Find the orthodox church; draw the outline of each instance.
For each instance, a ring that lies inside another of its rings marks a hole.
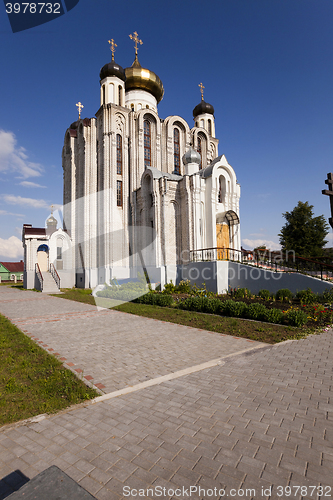
[[[194,126],[190,126],[181,116],[158,117],[158,104],[163,98],[164,90],[162,82],[154,72],[141,66],[138,57],[138,45],[142,43],[136,31],[130,38],[134,41],[135,57],[132,66],[124,69],[114,59],[116,45],[113,39],[109,41],[113,59],[100,70],[100,106],[95,117],[81,119],[82,104],[78,103],[79,119],[66,130],[62,158],[64,185],[63,230],[70,237],[75,284],[81,287],[92,287],[110,280],[135,277],[139,268],[144,269],[151,282],[176,282],[179,269],[198,259],[199,252],[210,252],[210,260],[229,260],[231,251],[240,251],[239,199],[240,188],[234,171],[223,154],[219,156],[218,148],[219,142],[215,135],[214,107],[203,99],[203,87],[200,83],[201,101],[193,108]],[[57,262],[60,278],[63,265]]]

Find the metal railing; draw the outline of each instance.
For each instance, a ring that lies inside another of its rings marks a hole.
[[[40,290],[43,291],[43,277],[38,263],[36,263],[35,266],[35,273],[39,281],[40,285]]]
[[[277,272],[295,272],[309,275],[324,280],[333,280],[333,265],[326,261],[322,261],[296,256],[292,252],[284,254],[281,252],[258,251],[253,253],[245,250],[238,250],[231,248],[221,247],[223,248],[216,247],[190,251],[190,262],[204,262],[222,260],[237,262]]]
[[[57,285],[58,289],[60,289],[60,278],[55,267],[53,263],[51,263],[50,266],[50,272]]]

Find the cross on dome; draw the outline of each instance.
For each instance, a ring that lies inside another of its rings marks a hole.
[[[143,44],[142,39],[141,41],[138,37],[138,33],[135,31],[132,36],[130,33],[129,37],[135,42],[135,54],[137,57],[138,49],[138,42],[141,46]]]
[[[114,39],[110,39],[112,40],[108,40],[108,42],[110,45],[110,49],[112,53],[112,61],[114,61],[114,55],[115,49],[117,46],[117,45],[114,41]]]
[[[204,95],[203,89],[205,88],[202,83],[198,84],[199,88],[200,86],[201,98],[203,100],[204,100],[203,93]]]

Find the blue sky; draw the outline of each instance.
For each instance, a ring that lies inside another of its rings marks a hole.
[[[133,63],[134,55],[133,43],[127,36],[136,30],[144,43],[139,50],[139,62],[159,75],[164,84],[165,94],[158,108],[161,119],[177,113],[193,125],[192,109],[200,102],[199,82],[205,85],[205,100],[215,107],[216,136],[220,139],[219,154],[223,153],[234,168],[241,187],[240,217],[243,246],[249,249],[262,242],[272,249],[279,247],[278,234],[284,222],[282,213],[293,209],[300,200],[314,205],[314,214],[329,217],[329,199],[321,194],[327,173],[332,171],[333,143],[333,44],[333,0],[169,0],[165,2],[137,0],[81,0],[77,6],[59,19],[32,29],[13,34],[3,6],[0,16],[1,57],[0,104],[0,260],[17,260],[23,256],[20,240],[23,222],[43,227],[50,210],[50,204],[62,204],[62,179],[61,153],[66,129],[77,117],[76,103],[80,100],[84,105],[82,117],[93,117],[99,106],[99,70],[111,57],[107,40],[113,38],[118,46],[114,59],[125,68]],[[332,234],[328,234],[329,244],[332,247]]]

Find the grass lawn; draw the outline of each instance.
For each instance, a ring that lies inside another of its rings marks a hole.
[[[44,413],[53,413],[72,405],[100,395],[94,390],[89,388],[70,371],[62,366],[61,362],[37,345],[6,318],[0,314],[0,425],[14,422]]]
[[[286,340],[303,338],[309,333],[313,333],[313,330],[302,328],[298,328],[282,325],[276,325],[260,322],[207,314],[194,312],[171,308],[127,302],[113,309],[132,314],[161,320],[224,334],[241,337],[272,344]],[[69,289],[64,291],[63,295],[56,295],[59,297],[95,305],[95,300],[90,294],[92,290],[84,289]]]

